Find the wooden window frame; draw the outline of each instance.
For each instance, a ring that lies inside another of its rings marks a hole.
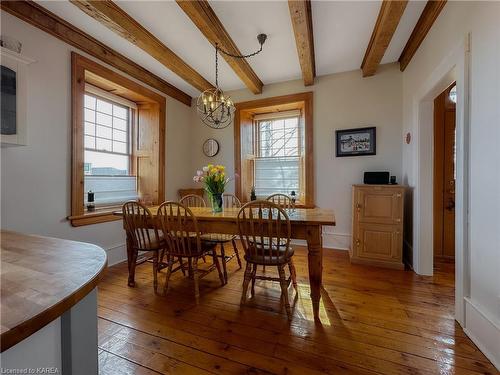
[[[253,180],[253,173],[248,165],[241,163],[244,159],[244,155],[248,147],[252,148],[252,152],[254,152],[255,129],[252,118],[256,113],[270,113],[278,111],[285,111],[298,108],[301,109],[304,123],[305,191],[305,203],[296,206],[300,208],[315,208],[314,158],[313,151],[313,92],[300,93],[243,102],[235,103],[234,136],[235,185],[235,192],[238,198],[243,202],[247,202],[249,198],[249,189],[248,180]]]
[[[145,108],[150,107],[154,109],[157,119],[157,139],[153,140],[154,145],[153,149],[155,161],[158,166],[157,173],[153,176],[157,183],[153,186],[154,192],[153,203],[159,203],[164,199],[165,183],[165,146],[166,98],[143,86],[105,67],[72,51],[71,55],[72,77],[71,83],[72,105],[72,148],[71,179],[71,214],[68,218],[73,226],[80,226],[120,220],[120,217],[113,215],[113,211],[119,209],[120,205],[98,208],[92,212],[86,212],[84,205],[84,115],[83,105],[85,90],[85,84],[88,83],[131,101]],[[138,113],[132,113],[132,146],[135,156],[139,155],[137,140],[139,135],[137,130],[138,122]],[[133,162],[131,165],[133,173],[137,171],[137,163]]]

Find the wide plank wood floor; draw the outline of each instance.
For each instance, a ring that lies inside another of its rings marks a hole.
[[[146,264],[137,267],[136,288],[127,288],[127,265],[123,263],[109,268],[99,287],[98,297],[100,374],[394,374],[498,374],[495,368],[468,338],[453,318],[454,284],[453,264],[439,263],[434,277],[421,277],[409,271],[397,271],[350,264],[346,251],[324,250],[324,286],[321,308],[321,326],[313,322],[307,274],[307,251],[296,246],[295,260],[299,284],[299,295],[290,287],[290,297],[294,304],[292,321],[288,322],[285,310],[280,304],[279,283],[257,281],[255,298],[249,299],[247,307],[239,308],[243,270],[239,270],[235,260],[228,263],[229,283],[221,288],[216,271],[200,281],[200,304],[194,302],[193,282],[178,272],[172,276],[167,297],[154,294],[152,286],[152,265]],[[164,271],[159,282],[164,283]],[[276,272],[268,267],[266,273]]]

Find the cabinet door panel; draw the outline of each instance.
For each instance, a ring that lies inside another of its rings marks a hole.
[[[402,207],[403,197],[401,191],[397,191],[386,189],[382,189],[378,190],[374,189],[359,189],[357,194],[355,206],[359,222],[364,223],[393,224],[398,224],[402,222]]]
[[[358,237],[356,242],[358,257],[380,260],[395,261],[400,259],[401,239],[401,232],[400,228],[390,225],[360,223],[358,229]]]

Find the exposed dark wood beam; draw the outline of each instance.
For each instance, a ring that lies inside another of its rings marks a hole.
[[[304,84],[307,86],[314,84],[314,79],[316,75],[313,32],[312,17],[311,4],[310,0],[289,0],[288,2],[295,38]]]
[[[403,1],[384,0],[382,3],[379,14],[366,51],[361,67],[363,73],[363,77],[371,76],[375,74],[380,63],[388,47],[403,14],[407,4],[407,0]]]
[[[101,23],[119,35],[133,43],[146,52],[198,90],[203,91],[209,88],[214,88],[212,84],[209,82],[146,29],[111,0],[98,0],[94,1],[78,0],[69,0],[76,6],[87,14]]]
[[[0,1],[0,8],[5,11],[42,30],[61,40],[98,59],[143,82],[169,96],[176,99],[189,106],[191,105],[192,97],[155,75],[121,54],[105,45],[59,17],[37,4],[31,1]]]
[[[177,3],[186,14],[211,43],[215,46],[216,43],[224,50],[234,55],[241,55],[240,51],[209,4],[207,0],[189,1],[177,0]],[[263,83],[256,74],[245,59],[238,59],[222,54],[223,57],[239,77],[254,94],[260,94],[262,91]]]
[[[404,71],[408,65],[437,18],[446,3],[446,0],[440,0],[438,1],[428,1],[401,55],[399,59],[400,66],[400,70]]]

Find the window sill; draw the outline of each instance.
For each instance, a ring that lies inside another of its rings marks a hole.
[[[121,209],[121,205],[117,206],[114,206],[96,209],[96,211],[90,212],[86,212],[82,215],[68,216],[67,219],[70,220],[72,226],[76,227],[107,222],[121,220],[121,217],[113,214],[115,212]]]

